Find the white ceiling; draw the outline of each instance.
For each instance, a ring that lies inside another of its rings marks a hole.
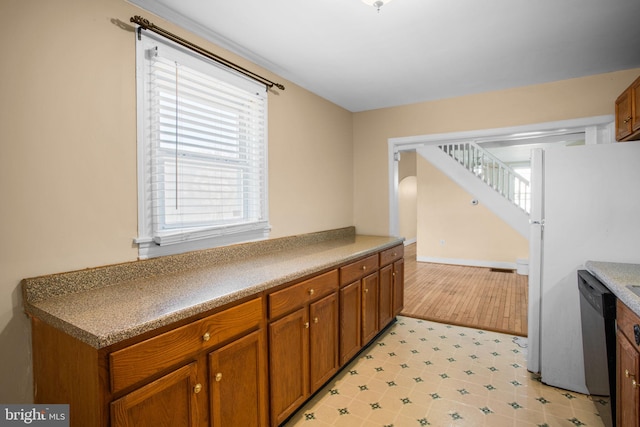
[[[395,0],[378,11],[359,0],[185,0],[129,0],[135,4],[210,40],[295,83],[353,112],[458,96],[640,67],[640,0]]]

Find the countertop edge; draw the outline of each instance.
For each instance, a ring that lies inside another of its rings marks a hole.
[[[25,312],[83,342],[96,349],[101,349],[135,337],[147,332],[184,320],[252,296],[257,296],[270,289],[338,266],[403,243],[404,239],[384,236],[353,236],[365,239],[360,249],[352,251],[345,255],[340,249],[350,245],[346,241],[343,246],[337,246],[336,252],[341,256],[331,255],[331,249],[320,254],[320,262],[308,262],[301,268],[293,268],[276,275],[270,275],[248,286],[236,289],[214,298],[200,300],[174,311],[167,312],[140,322],[133,321],[125,327],[101,331],[99,327],[90,327],[91,321],[99,322],[98,315],[87,321],[74,321],[74,300],[78,298],[89,298],[89,294],[96,289],[79,290],[68,294],[48,296],[44,298],[24,299]],[[134,282],[126,281],[102,288],[106,292],[118,293],[118,287],[140,286]],[[295,253],[298,248],[294,247],[273,255],[274,259]],[[100,304],[102,311],[109,309],[109,304],[92,301],[94,305]],[[216,265],[208,267],[208,274],[216,273]],[[50,275],[51,282],[56,282],[59,275]],[[39,285],[47,280],[45,276],[38,278]],[[154,278],[147,278],[146,281],[153,282]],[[115,314],[119,307],[112,307]],[[163,276],[158,276],[155,280],[160,280]],[[309,245],[313,251],[314,245]],[[90,313],[86,316],[92,317]]]
[[[586,261],[585,268],[613,292],[615,296],[637,315],[640,316],[640,297],[633,293],[628,286],[640,286],[640,264],[622,263],[595,261]]]

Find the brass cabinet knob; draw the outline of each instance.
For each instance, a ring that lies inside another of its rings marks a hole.
[[[318,317],[314,317],[313,321],[317,324],[319,321]]]
[[[630,116],[626,118],[625,118],[623,122],[625,124],[627,124],[630,120],[631,122],[631,116]]]
[[[368,293],[369,289],[367,288],[365,288],[364,291],[366,293]]]
[[[198,394],[202,389],[202,385],[199,383],[195,385],[193,390],[195,394]]]
[[[314,289],[309,289],[308,293],[309,293],[310,296],[314,294],[315,293]]]
[[[394,257],[398,256],[397,255],[397,253],[395,252],[391,255]]]
[[[202,336],[202,340],[205,341],[205,342],[210,340],[210,335],[208,332],[206,333]]]
[[[215,377],[215,381],[218,382],[220,382],[222,378],[222,373],[220,372],[218,373],[216,373]]]
[[[628,369],[625,369],[625,377],[629,378],[630,376],[632,379],[631,384],[632,382],[632,387],[635,388],[637,387],[637,382],[635,378],[634,379],[634,374],[630,373]]]
[[[304,325],[305,328],[309,328],[310,327],[310,323],[309,322],[305,322]]]
[[[367,266],[365,265],[363,265],[362,268],[363,271],[367,269]]]

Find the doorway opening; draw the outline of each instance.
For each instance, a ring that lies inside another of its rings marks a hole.
[[[547,148],[557,144],[568,145],[595,144],[614,141],[612,116],[597,117],[506,128],[428,135],[400,138],[393,138],[388,141],[389,177],[389,235],[404,236],[405,231],[400,232],[400,189],[403,176],[400,173],[401,159],[414,152],[418,152],[424,147],[435,147],[443,143],[461,142],[471,141],[503,156],[507,155],[518,156],[520,160],[513,158],[506,161],[526,174],[530,171],[529,158],[531,150],[535,148]],[[444,246],[453,243],[445,238],[425,234],[421,221],[426,221],[419,207],[416,216],[417,225],[415,240],[417,262],[427,262],[459,264],[476,267],[516,268],[516,256],[507,265],[501,264],[482,263],[482,261],[494,261],[466,255],[458,257],[452,256],[439,257],[428,254],[427,239],[432,239],[431,244]],[[525,247],[528,251],[528,267],[529,277],[525,279],[527,283],[527,304],[519,310],[528,311],[528,327],[536,330],[540,320],[531,309],[531,302],[539,300],[540,276],[539,252],[540,244],[536,235],[532,241],[528,218],[524,230]],[[468,205],[486,204],[484,198],[471,195]],[[470,238],[468,243],[463,240],[454,243],[468,250],[473,243]],[[421,180],[418,169],[416,186],[420,195]],[[531,194],[531,204],[535,206],[537,194]],[[459,217],[454,218],[451,214],[451,221],[458,220],[458,229],[461,222]],[[536,181],[535,171],[531,177],[531,181]],[[455,306],[450,300],[446,305]],[[421,317],[427,318],[428,313]]]

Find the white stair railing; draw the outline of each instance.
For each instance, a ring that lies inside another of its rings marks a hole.
[[[472,173],[504,197],[527,213],[530,213],[530,184],[528,180],[523,177],[486,150],[473,142],[463,142],[461,143],[449,143],[439,144],[438,147]]]

